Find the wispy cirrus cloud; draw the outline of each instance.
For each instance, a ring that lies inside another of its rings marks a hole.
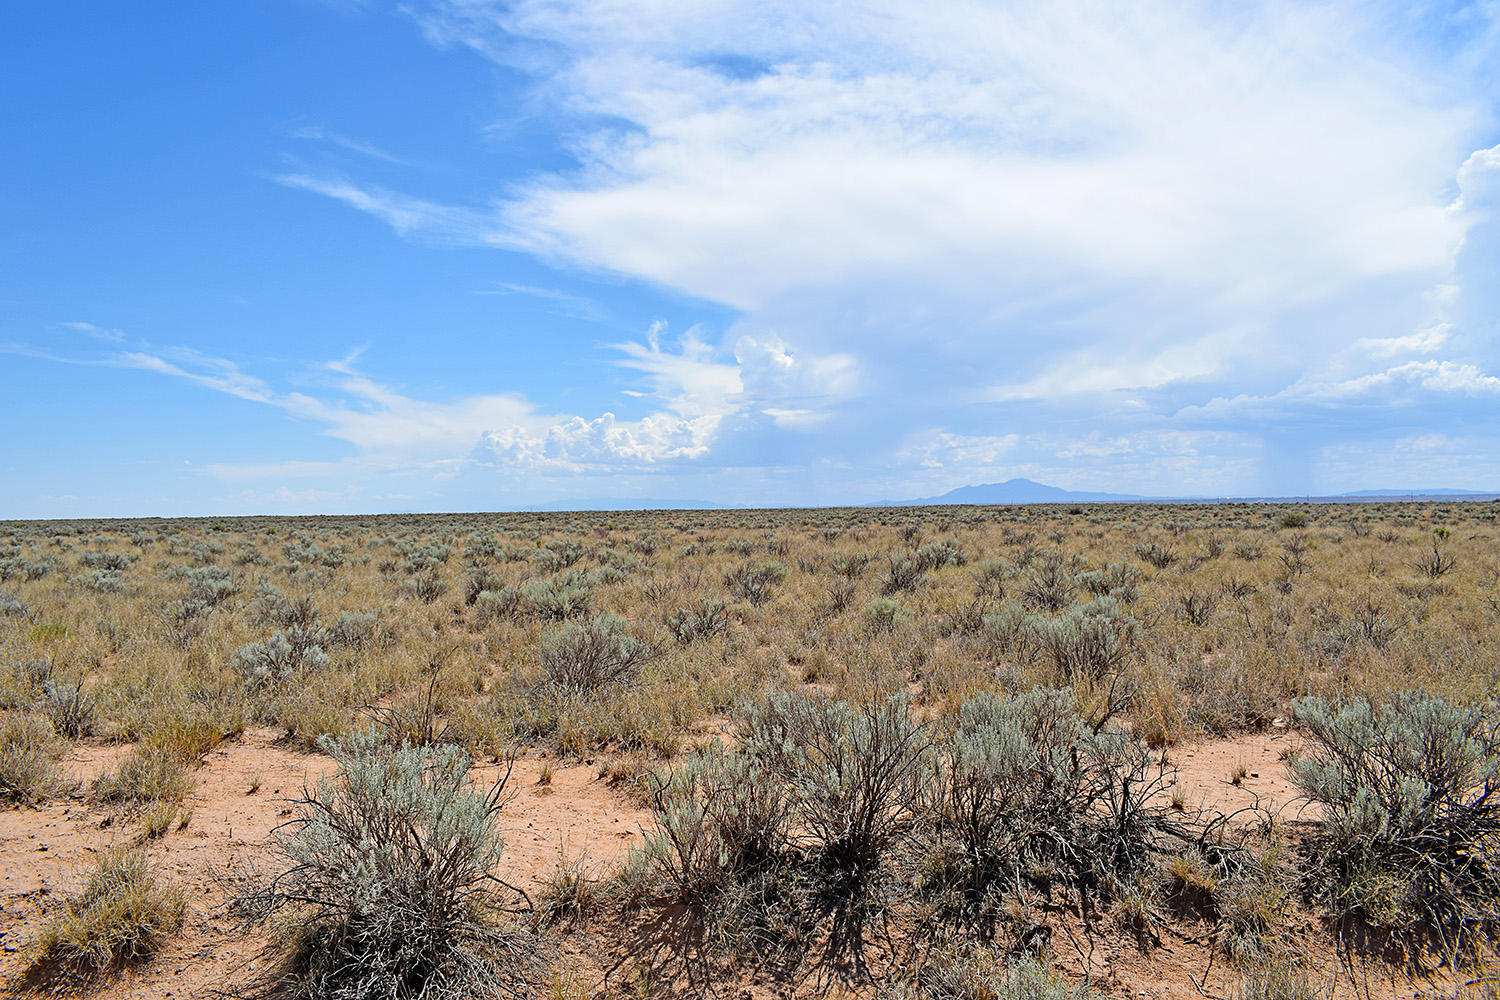
[[[293,138],[325,143],[334,147],[377,161],[393,165],[404,166],[412,165],[413,161],[390,152],[368,141],[346,135],[319,125],[306,125],[292,130],[290,134]]]
[[[117,329],[102,327],[92,323],[77,321],[67,321],[56,324],[61,328],[98,340],[115,343],[119,343],[125,341],[125,336],[123,332]]]
[[[277,175],[275,181],[288,187],[309,191],[342,202],[350,207],[371,215],[390,226],[399,233],[446,240],[466,244],[503,246],[508,238],[490,214],[475,209],[441,204],[408,196],[379,187],[361,184],[339,177],[296,172]]]
[[[607,310],[598,302],[590,298],[553,288],[506,282],[501,282],[491,287],[473,290],[475,295],[488,296],[519,296],[537,299],[550,304],[556,312],[570,317],[597,322],[608,318]]]

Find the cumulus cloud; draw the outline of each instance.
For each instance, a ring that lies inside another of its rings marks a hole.
[[[546,411],[520,393],[487,393],[427,400],[366,373],[357,364],[361,351],[303,369],[300,380],[314,387],[287,389],[242,370],[237,362],[184,347],[138,343],[134,349],[93,355],[60,356],[13,343],[4,350],[61,363],[148,371],[276,409],[354,447],[355,454],[329,460],[207,464],[209,474],[232,481],[321,478],[342,479],[417,472],[440,476],[477,465],[540,473],[635,473],[707,457],[729,420],[762,414],[782,428],[805,428],[819,423],[827,414],[791,404],[821,401],[848,388],[851,377],[846,358],[792,356],[781,342],[741,338],[731,351],[702,342],[696,329],[664,345],[665,324],[654,324],[643,339],[610,345],[619,366],[639,373],[642,389],[625,391],[648,409],[642,416],[623,419],[608,410],[595,417]]]
[[[662,385],[677,379],[677,416],[691,415],[694,399],[753,400],[772,384],[783,399],[755,410],[779,428],[836,427],[839,412],[871,429],[850,459],[874,461],[890,394],[901,393],[915,418],[993,438],[994,405],[1036,429],[1058,403],[1156,424],[1237,398],[1271,398],[1368,376],[1371,390],[1406,383],[1349,371],[1351,354],[1373,361],[1472,346],[1459,299],[1482,295],[1458,265],[1468,240],[1492,215],[1500,147],[1478,146],[1492,111],[1483,69],[1494,48],[1493,11],[1390,4],[1122,5],[1088,1],[930,4],[893,0],[862,6],[748,0],[699,3],[442,0],[411,9],[426,36],[437,45],[466,46],[534,77],[539,97],[568,122],[577,168],[507,184],[488,205],[444,205],[337,178],[285,177],[385,219],[403,232],[529,251],[557,263],[618,272],[738,308],[743,315],[730,334],[737,365],[688,345],[680,359],[627,350],[627,360]],[[1450,355],[1433,380],[1485,359]],[[785,369],[780,360],[812,352],[822,360]]]
[[[705,461],[764,454],[774,439],[788,464],[817,460],[860,469],[938,468],[957,477],[1088,460],[1090,433],[1107,422],[1123,474],[1151,478],[1150,458],[1201,481],[1216,462],[1246,488],[1276,489],[1279,466],[1308,467],[1313,446],[1278,430],[1302,419],[1302,436],[1335,447],[1367,434],[1388,442],[1494,392],[1500,150],[1493,131],[1494,7],[1383,3],[1121,4],[1093,0],[925,3],[883,0],[856,8],[824,1],[432,0],[408,11],[432,44],[467,47],[530,78],[574,166],[495,183],[491,200],[459,205],[351,178],[303,171],[279,179],[373,215],[408,236],[531,253],[562,268],[611,272],[735,308],[740,316],[726,331],[692,330],[670,351],[654,340],[615,346],[656,414],[538,419],[516,413],[486,448],[541,463]],[[803,451],[767,436],[786,432],[810,442]]]
[[[576,417],[537,430],[517,425],[485,433],[479,446],[489,459],[503,465],[552,472],[578,472],[630,468],[635,470],[658,463],[699,458],[706,454],[716,435],[721,417],[714,415],[684,418],[660,412],[635,421],[618,421],[612,413],[606,413],[591,421]]]

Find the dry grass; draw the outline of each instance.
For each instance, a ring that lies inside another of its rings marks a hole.
[[[32,981],[52,989],[82,986],[102,976],[149,958],[181,927],[185,906],[183,891],[163,881],[142,849],[138,848],[116,848],[102,854],[77,895],[64,901],[55,913],[51,914],[30,947]]]
[[[0,798],[17,804],[29,804],[41,801],[56,791],[60,780],[57,767],[57,759],[61,752],[62,744],[48,719],[42,716],[24,713],[11,713],[0,726]]]
[[[30,804],[59,793],[57,761],[72,742],[132,744],[118,764],[87,789],[93,802],[140,812],[149,832],[180,823],[197,764],[218,742],[252,725],[278,727],[295,746],[346,737],[379,718],[412,743],[457,743],[481,757],[534,746],[560,758],[598,759],[601,774],[639,796],[690,752],[729,733],[741,707],[779,689],[816,692],[859,708],[900,696],[915,719],[950,729],[976,697],[1068,686],[1086,728],[1130,733],[1151,746],[1268,727],[1302,697],[1383,699],[1415,689],[1466,707],[1500,695],[1500,505],[1456,503],[1411,504],[1027,507],[79,521],[0,524],[0,796]],[[1245,962],[1260,962],[1285,881],[1188,858],[1107,893],[1128,903],[1143,938],[1183,894],[1234,935]],[[557,899],[570,918],[586,909],[575,896],[590,884],[559,877]],[[1303,987],[1265,971],[1257,989],[1297,993]],[[1163,802],[1183,814],[1182,793]]]

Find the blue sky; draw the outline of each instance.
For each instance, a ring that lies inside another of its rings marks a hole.
[[[1024,476],[1076,489],[1211,495],[1438,487],[1500,489],[1500,225],[1497,5],[988,3],[569,0],[90,4],[61,1],[0,11],[0,376],[11,414],[0,452],[0,517],[485,509],[629,498],[815,505],[930,495],[958,485]]]

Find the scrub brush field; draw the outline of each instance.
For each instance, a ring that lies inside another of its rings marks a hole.
[[[855,997],[904,998],[1493,996],[1500,883],[1500,504],[1426,503],[1027,506],[0,522],[0,974],[10,992],[128,997]]]

